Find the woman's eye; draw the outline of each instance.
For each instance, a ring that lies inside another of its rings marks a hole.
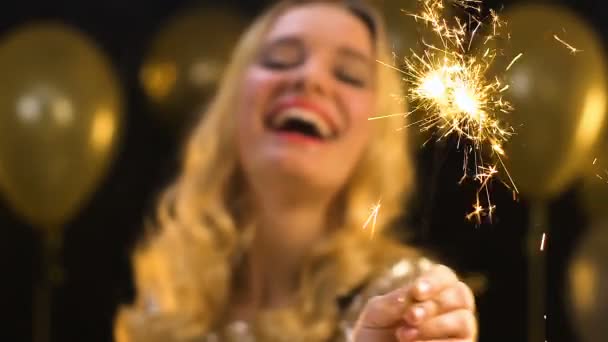
[[[368,82],[366,77],[360,74],[353,71],[344,70],[339,68],[335,73],[338,80],[347,83],[356,87],[362,88],[366,86]]]
[[[278,43],[270,46],[263,51],[261,59],[261,64],[266,67],[272,69],[286,69],[297,66],[303,62],[305,58],[305,51],[301,45],[292,43],[286,43],[282,44]]]

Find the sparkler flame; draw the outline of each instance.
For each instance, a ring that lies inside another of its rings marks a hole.
[[[412,52],[410,57],[404,57],[405,65],[403,69],[394,68],[402,72],[409,87],[408,98],[415,108],[405,116],[418,112],[424,113],[424,118],[414,123],[423,131],[435,129],[439,140],[457,134],[459,146],[463,144],[464,158],[463,166],[464,172],[463,179],[471,178],[479,183],[474,210],[465,217],[470,220],[475,218],[479,224],[483,216],[491,217],[495,207],[491,201],[488,186],[494,175],[498,173],[497,166],[501,166],[509,177],[511,187],[517,192],[517,188],[507,171],[501,156],[505,156],[503,145],[514,132],[513,128],[504,124],[500,119],[501,115],[511,112],[514,108],[501,95],[510,87],[497,77],[492,79],[486,78],[486,72],[500,53],[496,48],[487,47],[482,54],[475,54],[470,50],[474,39],[481,39],[484,45],[502,35],[502,30],[507,24],[491,9],[488,16],[482,17],[482,0],[418,0],[421,9],[419,13],[405,13],[428,28],[435,34],[440,44],[436,45],[422,41],[425,50],[421,53]],[[456,17],[451,25],[443,14],[444,6],[448,3],[465,10],[469,17],[468,23]],[[477,38],[479,29],[486,24],[490,25],[489,34]],[[507,70],[523,55],[519,54],[510,63]],[[485,151],[490,151],[489,162],[484,162]],[[474,170],[472,176],[467,174],[467,170]],[[380,116],[369,119],[385,118],[389,116]]]

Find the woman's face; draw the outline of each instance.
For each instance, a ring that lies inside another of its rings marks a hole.
[[[303,184],[317,191],[322,190],[337,191],[345,184],[369,139],[370,129],[367,118],[373,113],[375,100],[375,58],[372,37],[366,25],[346,9],[330,4],[310,4],[292,8],[280,16],[266,35],[259,55],[246,70],[237,112],[238,144],[240,160],[250,180],[262,182],[257,186],[265,186],[272,182],[289,182],[289,185]]]

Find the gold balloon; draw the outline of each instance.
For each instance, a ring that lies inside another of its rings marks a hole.
[[[236,13],[226,10],[210,8],[189,9],[189,10],[174,17],[158,35],[152,43],[146,59],[140,71],[140,81],[145,93],[157,112],[168,122],[181,123],[191,115],[197,113],[212,95],[226,65],[229,61],[231,52],[247,22]]]
[[[570,310],[577,330],[583,342],[589,342],[604,341],[608,333],[608,327],[605,322],[608,312],[608,248],[608,227],[605,223],[595,225],[583,238],[576,251],[570,264],[568,276]]]
[[[579,189],[582,200],[583,208],[589,219],[593,222],[600,220],[604,220],[608,219],[608,142],[605,138],[603,142],[597,145],[592,156],[588,161],[582,181],[582,185]]]
[[[416,8],[417,1],[412,1],[405,3],[402,1],[383,1],[378,7],[384,16],[386,23],[386,28],[392,51],[395,55],[395,61],[397,65],[403,62],[404,57],[409,57],[412,49],[417,52],[422,52],[422,46],[420,43],[421,38],[420,34],[424,25],[415,21],[413,17],[406,14],[409,13],[417,13]],[[403,8],[403,5],[407,5],[408,8]]]
[[[520,191],[529,197],[543,199],[561,192],[589,163],[593,146],[601,132],[605,118],[607,89],[605,60],[598,38],[585,22],[565,9],[544,5],[520,5],[508,10],[504,15],[512,38],[501,43],[507,56],[523,55],[506,73],[510,89],[504,96],[513,103],[515,110],[508,118],[517,132],[506,147],[508,156],[507,165]],[[492,73],[503,74],[510,59],[506,59],[504,64],[496,66]],[[563,42],[583,51],[574,53]]]
[[[45,229],[57,228],[73,215],[92,191],[108,167],[121,127],[121,102],[118,83],[107,59],[102,56],[96,46],[83,35],[63,25],[49,23],[26,26],[5,36],[0,43],[0,186],[11,205],[31,223]]]

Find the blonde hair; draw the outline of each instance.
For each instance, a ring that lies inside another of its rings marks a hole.
[[[129,322],[128,315],[144,313],[146,306],[152,302],[168,326],[174,326],[179,321],[181,333],[194,335],[209,332],[221,324],[228,303],[238,256],[247,248],[248,227],[253,215],[248,204],[248,195],[237,156],[233,115],[239,95],[235,90],[242,79],[246,68],[254,61],[265,35],[279,16],[294,6],[307,3],[324,2],[345,6],[369,25],[376,44],[377,59],[386,61],[389,57],[384,30],[374,11],[352,1],[284,1],[272,8],[256,21],[244,35],[236,48],[216,96],[193,133],[186,147],[182,170],[176,180],[164,193],[159,204],[155,226],[160,229],[133,253],[137,299],[133,306],[122,309],[117,318],[116,335],[119,342],[134,340],[127,337],[134,328]],[[335,208],[341,227],[312,252],[302,272],[300,293],[296,306],[260,315],[256,329],[269,340],[277,340],[269,335],[298,336],[307,341],[328,341],[336,327],[338,315],[335,303],[337,297],[351,290],[375,272],[382,262],[398,249],[390,241],[379,236],[371,240],[369,230],[363,230],[362,225],[370,214],[370,206],[382,198],[382,208],[376,224],[376,231],[384,230],[404,209],[406,195],[411,187],[413,168],[410,162],[405,131],[397,133],[396,129],[404,126],[404,121],[397,118],[369,122],[373,129],[372,138],[340,196]],[[369,115],[403,112],[404,105],[392,97],[401,93],[399,81],[393,69],[377,66],[377,112]],[[274,329],[265,329],[267,324],[272,324]]]

